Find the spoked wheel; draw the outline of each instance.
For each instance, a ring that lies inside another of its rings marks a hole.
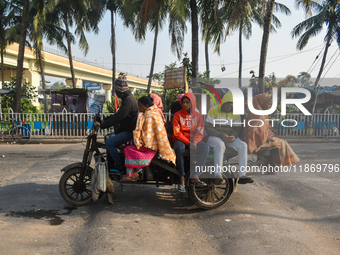
[[[88,204],[92,202],[91,176],[90,174],[85,175],[83,181],[80,180],[80,176],[81,168],[79,167],[75,167],[66,171],[62,176],[59,183],[59,190],[61,195],[65,201],[74,206],[83,206]]]
[[[14,128],[12,132],[12,138],[15,143],[21,144],[25,144],[29,142],[31,137],[31,134],[29,130],[25,127],[21,126],[18,126]]]
[[[233,187],[233,183],[232,179],[223,179],[223,183],[218,183],[218,179],[213,178],[211,179],[200,179],[205,182],[209,186],[202,187],[189,186],[188,191],[189,189],[189,195],[193,202],[199,207],[203,209],[212,209],[221,206],[226,203],[229,199],[232,193]]]

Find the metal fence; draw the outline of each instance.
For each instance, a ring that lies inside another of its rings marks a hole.
[[[42,138],[43,137],[58,137],[63,138],[82,137],[86,136],[88,132],[92,127],[94,120],[95,114],[79,113],[68,113],[61,113],[5,113],[1,114],[1,119],[4,124],[0,126],[2,131],[8,129],[8,124],[11,120],[15,120],[17,125],[22,125],[27,127],[31,132],[32,137]],[[113,128],[109,128],[111,129],[100,130],[98,135],[105,135],[109,133],[113,132]],[[102,118],[107,116],[111,114],[102,114]]]
[[[315,114],[312,116],[307,116],[303,114],[291,113],[284,116],[282,116],[279,114],[275,114],[271,116],[274,132],[279,136],[303,136],[326,137],[334,137],[339,136],[339,132],[340,114],[332,114],[328,113],[322,114]]]
[[[4,122],[9,123],[11,119],[15,119],[17,125],[23,125],[30,129],[32,137],[42,138],[55,137],[65,138],[80,137],[85,136],[92,127],[95,114],[79,113],[69,113],[65,112],[61,113],[14,113],[10,111],[9,113],[2,113],[0,119]],[[270,117],[274,132],[278,136],[291,136],[300,137],[304,136],[325,137],[334,137],[339,136],[339,132],[340,114],[314,114],[312,123],[312,117],[301,114],[289,114],[282,116],[279,114],[275,114]],[[105,135],[114,131],[112,127],[111,129],[100,130],[99,135]],[[8,129],[8,124],[1,124],[0,130],[4,130]],[[167,120],[169,120],[170,113],[165,114]],[[102,114],[102,118],[112,114]]]

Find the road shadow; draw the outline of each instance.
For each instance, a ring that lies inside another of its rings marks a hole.
[[[43,219],[48,221],[50,225],[60,225],[63,221],[62,216],[70,214],[77,209],[88,210],[91,215],[104,210],[108,210],[111,212],[125,215],[139,213],[148,214],[162,217],[166,214],[184,214],[195,213],[200,211],[191,201],[186,194],[178,194],[173,187],[158,187],[147,185],[124,185],[124,192],[121,191],[118,185],[116,185],[116,198],[113,205],[108,204],[105,194],[101,199],[86,206],[75,208],[64,201],[59,192],[59,185],[28,183],[22,183],[3,186],[0,190],[0,215],[11,217],[38,219]]]

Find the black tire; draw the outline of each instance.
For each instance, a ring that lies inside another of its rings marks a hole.
[[[223,183],[219,185],[215,184],[217,180],[213,178],[209,179],[200,179],[208,185],[207,187],[202,187],[188,186],[189,196],[194,203],[199,207],[203,209],[213,209],[221,206],[226,203],[229,199],[232,193],[233,189],[233,179],[224,179]]]
[[[30,131],[25,127],[21,126],[17,126],[13,129],[12,134],[12,138],[15,143],[22,144],[26,144],[30,141],[31,135]]]
[[[61,195],[66,202],[74,206],[84,206],[90,204],[92,201],[91,177],[90,173],[84,176],[83,182],[80,182],[79,178],[81,169],[78,165],[73,168],[66,170],[59,181],[59,190]]]

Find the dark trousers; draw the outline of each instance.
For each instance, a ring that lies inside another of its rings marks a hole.
[[[176,155],[176,166],[180,176],[185,176],[184,163],[184,155],[186,148],[189,149],[183,142],[179,140],[175,140],[173,147],[175,151]],[[197,144],[197,148],[195,153],[190,153],[192,154],[190,155],[195,154],[195,157],[192,161],[190,158],[190,165],[192,165],[194,161],[197,161],[195,165],[200,166],[205,166],[207,158],[209,151],[209,146],[205,143],[201,141]]]
[[[110,137],[105,141],[106,147],[112,158],[114,162],[116,170],[122,170],[124,169],[124,165],[121,160],[117,149],[120,145],[124,144],[129,141],[133,139],[133,134],[134,133],[125,131]]]

